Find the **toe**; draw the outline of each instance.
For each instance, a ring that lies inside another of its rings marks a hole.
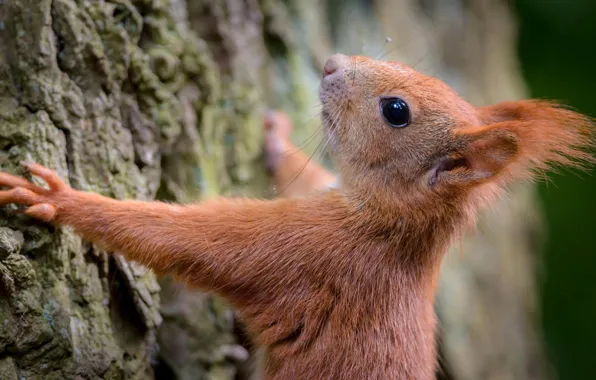
[[[50,222],[54,220],[56,216],[57,210],[53,205],[46,203],[42,203],[31,206],[24,213],[32,217],[43,221]]]
[[[28,162],[23,164],[32,174],[37,176],[41,178],[49,185],[51,189],[56,190],[61,190],[67,187],[67,186],[58,176],[53,170],[49,169],[38,164]]]
[[[11,203],[17,203],[21,204],[32,205],[40,202],[42,198],[34,192],[25,188],[17,187],[10,190],[0,191],[0,205],[3,205]]]

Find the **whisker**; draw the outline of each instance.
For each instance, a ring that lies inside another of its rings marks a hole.
[[[429,47],[426,52],[416,61],[412,67],[412,68],[416,69],[416,66],[421,63],[424,59],[430,55],[431,51],[431,50]]]
[[[350,56],[353,56],[354,54],[350,46],[348,44],[348,50],[350,54]]]
[[[433,21],[435,20],[430,20],[434,22],[432,22],[432,26],[429,30],[423,31],[417,35],[412,37],[407,40],[402,42],[396,46],[392,49],[386,52],[382,55],[374,59],[378,60],[381,60],[389,54],[394,52],[399,49],[404,47],[421,38],[424,37],[428,38],[428,31],[432,31],[432,30],[437,28],[439,26]]]
[[[302,152],[306,146],[308,146],[317,136],[322,130],[322,125],[318,126],[315,131],[304,141],[299,145],[295,145],[293,149],[291,149],[287,150],[282,153],[281,157],[288,157],[293,155],[299,152]]]
[[[328,145],[332,138],[334,138],[335,130],[336,127],[339,122],[339,118],[341,114],[342,110],[341,106],[335,113],[336,114],[332,116],[332,124],[330,129],[329,130],[329,134],[320,152],[319,159],[322,159],[326,149]],[[343,106],[343,102],[342,102],[342,108]]]
[[[280,194],[280,195],[291,186],[302,173],[316,153],[321,145],[323,144],[323,140],[321,140],[315,149],[313,153],[312,153],[307,161],[301,168],[288,184],[284,186],[282,190],[280,190],[278,194]]]
[[[299,148],[307,146],[321,130],[321,126],[319,126],[315,131],[310,134],[302,143],[298,144],[296,144],[296,147]],[[317,118],[321,116],[322,112],[322,111],[301,125],[301,127],[305,127]]]
[[[322,139],[319,143],[304,165],[300,169],[293,177],[291,181],[286,185],[278,193],[280,195],[292,185],[300,176],[311,161],[312,159],[322,146],[324,146],[331,140],[329,136],[324,144]],[[337,109],[334,119],[331,124],[330,131],[330,135],[333,131],[336,125],[339,120],[339,116],[343,107],[347,100],[344,100]]]
[[[287,157],[297,153],[298,152],[303,151],[303,149],[311,143],[322,130],[321,125],[315,129],[309,136],[307,136],[305,140],[300,143],[295,145],[295,149],[290,149],[282,153],[282,157]],[[303,127],[307,125],[320,116],[322,112],[319,113],[301,125]]]
[[[390,37],[386,37],[385,40],[385,44],[381,47],[380,51],[373,55],[373,57],[376,57],[383,53],[383,52],[387,47],[388,44],[392,43],[392,38]],[[374,59],[378,60],[377,58]]]

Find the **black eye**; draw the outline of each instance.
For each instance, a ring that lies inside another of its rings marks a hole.
[[[409,123],[410,119],[410,115],[409,108],[405,101],[400,98],[386,98],[381,100],[380,104],[381,112],[386,121],[393,127],[397,128],[401,128],[406,127]]]

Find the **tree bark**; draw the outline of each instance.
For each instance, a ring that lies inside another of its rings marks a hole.
[[[74,187],[120,198],[157,199],[188,202],[218,195],[271,196],[261,159],[262,119],[266,107],[282,108],[296,120],[295,140],[299,143],[317,135],[317,91],[320,69],[327,56],[336,51],[401,60],[445,80],[477,105],[521,97],[524,93],[514,55],[514,23],[505,1],[415,0],[386,1],[282,0],[0,0],[0,170],[24,174],[18,162],[29,159],[53,168]],[[1,210],[0,225],[0,379],[150,379],[229,379],[246,376],[247,345],[228,306],[219,299],[190,290],[168,278],[159,280],[143,267],[103,252],[66,230],[52,228],[22,217],[13,206]],[[530,210],[534,209],[532,187],[521,185],[501,207],[502,212],[483,215],[480,232],[464,241],[460,252],[446,260],[438,306],[442,324],[442,352],[450,375],[458,379],[545,378],[540,335],[536,326],[533,255],[537,218]],[[316,142],[300,146],[314,154]]]

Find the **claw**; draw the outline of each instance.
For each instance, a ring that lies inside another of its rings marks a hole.
[[[29,162],[25,162],[21,164],[33,174],[41,178],[49,185],[51,189],[56,191],[65,189],[67,186],[58,176],[55,172],[38,164]]]
[[[0,191],[0,205],[3,205],[11,203],[17,203],[29,205],[33,205],[42,201],[42,197],[34,192],[28,189],[21,187],[17,187],[10,190]]]
[[[30,216],[48,222],[56,220],[57,210],[56,206],[48,202],[52,200],[53,192],[69,188],[53,171],[38,164],[34,163],[23,163],[24,167],[29,170],[32,174],[41,178],[49,185],[50,189],[45,188],[34,184],[24,178],[9,174],[0,172],[0,187],[8,187],[11,189],[0,191],[0,205],[4,205],[14,203],[31,206],[24,213]]]
[[[15,188],[19,188],[18,187],[30,190],[34,192],[42,194],[48,191],[47,190],[30,182],[24,178],[5,173],[0,172],[0,186]]]

